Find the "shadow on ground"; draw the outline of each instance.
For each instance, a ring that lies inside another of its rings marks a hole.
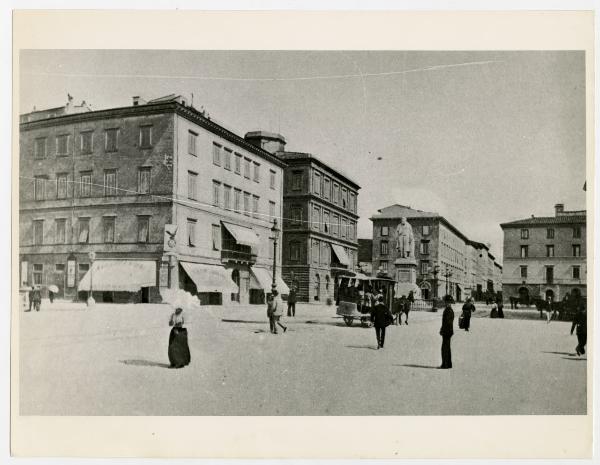
[[[400,365],[395,365],[393,366],[406,367],[415,368],[432,369],[436,369],[439,367],[435,366],[424,365],[414,364],[402,364]]]
[[[137,359],[133,359],[135,360],[121,360],[120,362],[126,365],[141,366],[155,367],[164,368],[170,368],[170,365],[166,363],[163,363],[145,360]]]
[[[377,348],[370,345],[348,345],[345,347],[349,348],[360,349],[364,349],[377,350]]]
[[[542,353],[552,354],[559,355],[575,356],[577,354],[575,353],[564,352],[550,351],[542,351]]]

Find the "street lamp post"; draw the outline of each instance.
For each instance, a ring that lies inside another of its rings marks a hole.
[[[93,266],[96,255],[94,251],[90,251],[88,255],[90,262],[90,292],[89,296],[87,300],[87,307],[91,306],[95,304],[95,301],[93,297]]]
[[[276,217],[273,221],[273,225],[271,231],[273,234],[273,267],[272,286],[272,290],[276,290],[277,285],[276,284],[276,272],[277,252],[277,248],[278,236],[280,231]]]
[[[436,304],[438,296],[438,278],[437,278],[439,271],[439,266],[435,265],[433,269],[433,306],[432,310],[437,312],[437,309]]]
[[[447,265],[445,271],[443,275],[446,279],[446,295],[449,295],[449,278],[453,275],[452,271],[448,270],[448,269]]]

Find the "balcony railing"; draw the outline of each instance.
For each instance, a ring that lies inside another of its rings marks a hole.
[[[247,263],[252,264],[256,263],[257,255],[250,252],[235,250],[223,249],[221,252],[221,258],[222,262],[243,262]]]

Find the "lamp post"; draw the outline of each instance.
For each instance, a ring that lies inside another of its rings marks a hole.
[[[277,285],[276,284],[276,272],[277,252],[277,248],[278,236],[280,231],[276,217],[273,221],[273,225],[271,231],[273,234],[273,267],[272,286],[272,290],[276,290]]]
[[[437,278],[439,271],[439,266],[435,265],[433,269],[433,311],[437,311],[436,302],[437,302],[438,294],[438,278]]]
[[[91,306],[95,304],[95,301],[93,297],[93,266],[96,255],[94,251],[90,251],[88,255],[90,262],[90,294],[87,300],[87,307]]]
[[[446,279],[446,295],[449,295],[449,278],[453,275],[452,271],[448,270],[448,269],[447,265],[445,271],[443,274],[443,275]]]

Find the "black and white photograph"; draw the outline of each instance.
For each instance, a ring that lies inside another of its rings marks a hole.
[[[298,50],[77,48],[29,48],[18,50],[18,167],[12,176],[18,177],[18,236],[15,241],[13,320],[18,327],[18,415],[24,417],[312,417],[422,417],[585,416],[591,411],[588,325],[593,293],[588,258],[593,251],[593,222],[588,225],[588,191],[593,188],[593,173],[588,172],[586,67],[592,66],[584,50],[410,50]]]

